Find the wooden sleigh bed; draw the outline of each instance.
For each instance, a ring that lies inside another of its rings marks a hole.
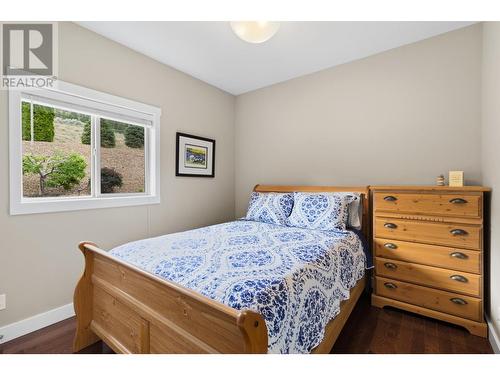
[[[239,311],[177,284],[165,280],[111,256],[92,242],[80,242],[79,247],[85,258],[85,270],[74,292],[74,305],[77,321],[77,327],[73,349],[77,352],[101,339],[117,353],[266,353],[268,349],[268,335],[265,320],[259,313],[248,310]],[[367,275],[351,289],[350,299],[342,302],[340,313],[328,323],[323,340],[312,352],[317,353],[329,353],[349,316],[365,287]],[[271,186],[257,185],[253,190],[259,192],[355,192],[363,195],[363,233],[369,239],[369,206],[368,187]]]

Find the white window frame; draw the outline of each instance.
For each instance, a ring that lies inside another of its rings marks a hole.
[[[19,90],[9,90],[9,127],[10,179],[10,215],[66,211],[155,204],[160,203],[160,125],[161,109],[156,107],[116,96],[72,84],[58,80],[57,87],[40,89],[30,88]],[[91,146],[92,151],[91,172],[91,181],[92,187],[91,196],[29,197],[23,197],[22,148],[22,119],[21,102],[28,97],[35,101],[59,107],[64,103],[63,107],[74,111],[93,114],[93,118],[100,115],[120,121],[144,126],[145,132],[144,152],[145,156],[145,193],[124,193],[100,194],[99,180],[100,176],[98,163],[100,150],[96,145],[100,145],[99,138],[100,134],[98,124],[93,127]]]

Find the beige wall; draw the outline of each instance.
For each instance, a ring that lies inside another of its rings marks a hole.
[[[464,170],[468,183],[480,183],[480,122],[481,24],[466,28],[350,63],[238,96],[236,102],[235,145],[236,176],[236,215],[244,214],[251,188],[257,183],[309,184],[434,184],[436,175],[455,169]]]
[[[489,316],[499,338],[500,336],[500,195],[500,116],[500,22],[488,22],[483,24],[483,62],[482,91],[482,167],[483,181],[486,186],[492,187],[493,191],[491,197],[491,238],[489,264],[490,278],[490,301]]]
[[[76,247],[78,242],[85,239],[94,241],[105,248],[136,239],[231,220],[234,216],[234,182],[233,147],[234,97],[187,75],[152,60],[127,48],[71,23],[61,23],[59,31],[59,76],[62,80],[161,107],[163,113],[161,123],[161,205],[30,215],[8,216],[8,125],[7,96],[4,91],[0,92],[0,293],[7,293],[7,309],[0,312],[0,326],[5,325],[71,302],[74,288],[83,268],[82,258]],[[175,178],[175,132],[178,130],[214,138],[217,142],[215,179],[193,178]]]

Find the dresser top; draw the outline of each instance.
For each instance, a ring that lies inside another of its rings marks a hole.
[[[483,192],[487,192],[491,191],[491,188],[480,186],[464,186],[460,187],[446,186],[417,185],[374,185],[376,186],[371,185],[369,190],[391,190],[414,191],[462,191]]]

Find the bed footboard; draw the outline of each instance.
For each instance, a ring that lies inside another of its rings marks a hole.
[[[85,270],[75,290],[74,303],[77,320],[77,328],[73,348],[76,352],[96,342],[101,339],[116,352],[121,353],[266,353],[268,342],[267,329],[263,316],[250,310],[238,311],[176,284],[164,280],[110,256],[91,242],[81,242],[79,248],[85,257]]]

